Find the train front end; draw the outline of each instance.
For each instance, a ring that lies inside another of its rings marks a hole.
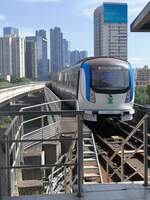
[[[134,102],[134,75],[132,67],[129,63],[118,59],[110,58],[97,58],[84,62],[82,65],[81,73],[82,79],[80,79],[80,107],[84,109],[86,114],[85,117],[88,120],[93,120],[95,121],[99,119],[106,118],[115,118],[122,121],[127,121],[132,120],[134,112],[133,106]]]

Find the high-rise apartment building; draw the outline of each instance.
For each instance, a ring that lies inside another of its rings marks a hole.
[[[70,64],[73,65],[78,62],[78,61],[83,59],[87,57],[88,56],[88,52],[87,51],[83,51],[73,50],[75,51],[71,51],[70,56]]]
[[[63,35],[60,28],[58,27],[53,28],[55,29],[50,29],[50,50],[51,66],[51,70],[52,72],[56,72],[62,69],[64,64],[63,59]]]
[[[19,37],[13,36],[6,36],[4,37],[0,37],[0,73],[3,77],[7,75],[8,75],[20,78],[25,76],[25,68],[24,51],[24,39]]]
[[[17,28],[11,27],[4,27],[3,30],[3,36],[7,36],[14,35],[17,37],[19,37],[19,30]]]
[[[80,51],[80,60],[85,58],[88,57],[88,52],[86,51]]]
[[[25,53],[24,38],[16,37],[12,37],[12,75],[16,77],[21,77],[19,78],[25,77]]]
[[[68,40],[64,39],[63,40],[63,57],[64,65],[63,63],[64,67],[70,65],[70,51],[69,44]]]
[[[7,75],[12,75],[12,45],[11,47],[12,38],[10,37],[0,37],[0,75],[4,77]]]
[[[47,80],[48,78],[48,73],[47,56],[47,44],[46,31],[44,30],[38,30],[40,31],[36,31],[36,37],[37,53],[37,74],[38,80]]]
[[[70,57],[70,64],[73,65],[79,61],[80,59],[80,51],[76,50],[72,51],[71,50]]]
[[[37,78],[37,50],[36,37],[34,36],[29,36],[31,37],[26,37],[25,42],[25,70],[26,78],[31,78],[29,79],[36,80]]]
[[[103,3],[103,5],[97,8],[94,13],[94,55],[97,56],[107,56],[114,57],[122,59],[127,60],[127,32],[128,12],[128,8],[127,4],[123,3]]]

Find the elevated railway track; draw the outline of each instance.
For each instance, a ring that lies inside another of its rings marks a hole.
[[[144,144],[145,138],[145,118],[148,122],[148,116],[145,115],[136,126],[134,126],[124,122],[120,122],[116,123],[112,120],[107,120],[100,124],[89,124],[89,126],[93,132],[95,137],[100,164],[102,165],[105,170],[107,175],[107,179],[109,182],[132,181],[144,181],[144,166],[145,158],[144,160],[145,152]],[[150,182],[150,134],[147,132],[147,151],[148,155],[146,157],[149,168],[148,169],[148,175],[149,173],[148,179]]]
[[[117,123],[110,119],[103,121],[99,121],[102,123],[85,123],[89,126],[85,130],[85,124],[83,127],[82,137],[78,135],[82,138],[74,138],[78,145],[73,145],[75,149],[71,148],[71,154],[69,153],[65,160],[70,159],[71,164],[70,165],[63,163],[53,171],[52,177],[50,174],[48,183],[49,185],[55,180],[56,180],[53,186],[53,192],[65,191],[66,192],[71,192],[75,182],[81,184],[76,177],[78,172],[77,168],[83,167],[82,175],[84,184],[94,184],[112,182],[124,182],[143,181],[145,178],[145,171],[144,167],[145,159],[145,149],[144,145],[145,135],[145,118],[147,121],[148,115],[145,115],[136,126],[121,122]],[[41,126],[40,130],[32,131],[25,135],[21,135],[19,142],[24,142],[24,148],[29,148],[33,146],[32,142],[49,142],[49,132],[56,133],[56,130],[50,129],[50,127],[43,122],[46,115],[48,123],[60,121],[61,122],[58,130],[64,129],[64,133],[68,135],[72,133],[72,128],[75,127],[74,135],[80,129],[81,134],[81,125],[77,119],[77,126],[71,124],[70,119],[65,125],[64,118],[66,120],[70,111],[66,111],[66,106],[64,110],[64,105],[57,97],[53,95],[53,102],[49,103],[39,104],[39,112],[29,110],[38,106],[25,107],[29,109],[28,114],[34,114],[32,113],[40,114]],[[33,125],[33,119],[25,121],[21,119],[20,129],[21,133],[25,129],[24,125],[30,121]],[[48,101],[51,97],[52,93],[49,93],[49,89],[45,89]],[[147,149],[149,153],[150,147],[149,145],[150,137],[149,133],[147,139],[148,144]],[[83,159],[80,150],[80,155],[78,155],[79,149],[83,147]],[[72,166],[72,161],[75,161],[74,165],[76,169],[74,170]],[[46,191],[51,192],[51,187],[47,187]],[[83,161],[83,165],[81,166],[79,156]],[[150,163],[149,163],[148,173],[150,173]],[[66,127],[69,127],[69,132],[66,131]],[[58,181],[60,188],[56,187]],[[51,113],[52,117],[48,116],[50,111]],[[23,109],[24,113],[25,115],[27,111]],[[63,120],[59,120],[61,115]],[[14,152],[17,150],[13,146]],[[44,162],[44,166],[49,166]],[[79,184],[79,194],[81,188]],[[12,131],[14,134],[13,125],[12,127]],[[11,142],[16,143],[15,139]],[[65,168],[61,168],[63,164]],[[75,113],[75,110],[70,112]],[[150,155],[148,154],[148,161]],[[30,143],[31,146],[27,145]],[[23,115],[19,113],[18,115]],[[83,122],[83,117],[81,121]],[[18,166],[23,167],[27,166]],[[148,177],[149,181],[150,177]]]
[[[44,89],[45,85],[45,82],[34,82],[29,84],[13,87],[8,88],[4,89],[1,89],[0,92],[1,96],[0,94],[0,108],[9,103],[12,101],[13,101],[20,98],[21,97],[25,96],[29,93],[37,91]]]

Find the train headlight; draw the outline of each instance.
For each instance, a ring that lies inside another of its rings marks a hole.
[[[95,93],[91,88],[90,91],[90,102],[95,103],[96,102],[96,98]]]
[[[131,91],[130,89],[127,93],[125,103],[129,103],[131,100]]]

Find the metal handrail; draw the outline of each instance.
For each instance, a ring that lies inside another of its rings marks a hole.
[[[26,124],[32,121],[34,121],[48,116],[46,115],[42,115],[42,116],[34,118],[29,120],[23,121],[23,124]]]
[[[25,142],[40,141],[38,142],[51,141],[59,141],[63,140],[64,141],[66,139],[46,139],[48,140],[40,139],[39,140],[33,139],[29,140],[31,139],[24,140],[22,137],[22,132],[21,134],[23,123],[23,121],[20,121],[20,123],[19,127],[21,127],[19,131],[17,136],[14,138],[9,138],[12,129],[11,129],[16,122],[19,118],[20,117],[15,117],[15,121],[14,119],[11,125],[4,135],[6,136],[1,141],[5,143],[6,149],[6,158],[7,156],[6,163],[7,165],[0,168],[0,170],[8,170],[8,177],[10,177],[10,172],[9,170],[21,169],[38,168],[40,167],[46,169],[50,167],[59,166],[77,166],[78,170],[78,194],[77,194],[80,198],[82,191],[82,187],[83,179],[82,175],[83,165],[83,151],[82,142],[83,122],[83,116],[84,112],[82,111],[74,111],[76,110],[70,111],[65,111],[67,110],[59,111],[47,111],[49,112],[43,111],[22,111],[22,110],[19,112],[0,112],[0,116],[8,116],[6,115],[13,116],[22,116],[38,114],[47,115],[62,115],[69,114],[77,116],[78,132],[78,137],[72,138],[65,138],[71,141],[72,140],[78,141],[78,159],[77,163],[63,163],[58,165],[54,164],[40,165],[18,165],[19,154],[21,154],[21,143]],[[14,147],[14,148],[17,153],[17,157],[15,157],[16,161],[14,165],[10,165],[10,153],[8,148],[11,143]],[[19,143],[19,145],[15,145],[14,144],[16,144]],[[0,198],[1,196],[3,194],[0,194]],[[15,146],[17,147],[17,149],[16,150]]]
[[[26,110],[32,108],[34,108],[47,105],[54,104],[61,102],[61,103],[66,102],[75,102],[76,104],[77,105],[78,105],[78,101],[77,100],[73,100],[72,99],[68,100],[59,100],[45,103],[34,105],[25,107],[20,109],[21,110]],[[80,109],[75,110],[77,111]]]
[[[45,115],[66,115],[70,114],[75,116],[78,115],[84,114],[84,111],[78,110],[80,111],[70,110],[64,110],[60,111],[26,111],[18,112],[20,111],[16,112],[15,111],[5,112],[0,112],[0,116],[23,116],[36,115],[40,114]]]
[[[92,135],[91,133],[94,147],[94,150],[96,154],[96,161],[97,163],[100,176],[101,183],[104,183],[102,173],[100,166],[99,159],[97,154],[96,145],[94,141],[95,141],[94,138],[93,133]]]
[[[17,115],[12,121],[9,126],[7,130],[5,131],[4,136],[7,136],[11,130],[12,127],[15,122],[17,121],[18,117]],[[3,115],[2,114],[2,116],[3,116]],[[8,116],[8,115],[7,114],[7,116]]]

